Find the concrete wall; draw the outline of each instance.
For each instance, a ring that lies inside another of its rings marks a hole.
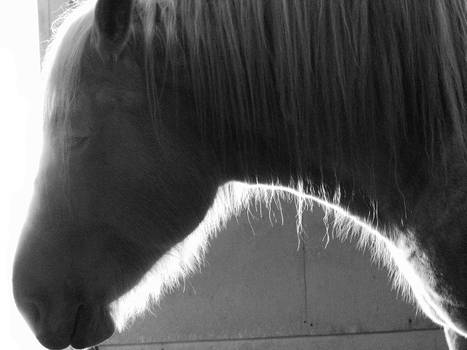
[[[439,331],[413,331],[405,333],[401,332],[393,333],[378,333],[349,335],[345,334],[339,336],[277,337],[268,337],[257,339],[245,339],[231,340],[187,342],[163,343],[99,346],[100,349],[123,350],[448,350],[442,335]]]
[[[130,349],[338,349],[446,349],[442,333],[431,322],[415,312],[414,308],[401,300],[391,288],[386,272],[371,264],[369,253],[356,250],[351,244],[332,239],[326,247],[325,230],[320,209],[305,215],[304,226],[308,236],[299,248],[295,227],[295,211],[292,205],[284,204],[284,224],[271,225],[268,219],[248,219],[246,215],[232,222],[213,242],[202,273],[192,276],[183,287],[164,299],[159,307],[153,308],[153,313],[138,321],[123,334],[115,336],[106,343],[110,349]]]
[[[322,221],[323,213],[318,209],[304,217],[304,225],[307,235],[299,247],[295,226],[295,212],[292,206],[284,204],[284,224],[272,226],[267,218],[248,219],[245,215],[234,221],[213,242],[203,272],[188,279],[186,285],[165,298],[152,314],[136,321],[134,325],[124,333],[114,336],[101,347],[106,349],[133,350],[157,349],[161,350],[210,349],[317,349],[321,350],[404,349],[447,350],[441,331],[428,320],[415,312],[413,307],[400,300],[391,288],[385,272],[371,264],[369,254],[357,251],[350,242],[343,243],[333,240],[325,247],[325,228]],[[66,2],[62,0],[38,0],[41,26],[41,41],[45,42],[50,34],[49,27]]]

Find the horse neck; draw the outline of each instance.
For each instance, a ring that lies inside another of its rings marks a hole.
[[[409,151],[401,152],[403,159],[395,166],[391,152],[383,147],[373,153],[374,161],[369,163],[367,154],[335,156],[321,145],[312,145],[313,149],[297,152],[295,147],[288,146],[294,142],[292,134],[275,137],[259,133],[254,143],[236,138],[227,140],[224,145],[212,143],[210,147],[215,151],[226,180],[240,181],[255,184],[275,185],[291,188],[338,206],[353,215],[363,220],[380,232],[392,233],[406,230],[410,214],[416,204],[417,198],[427,180],[426,164],[419,153]],[[238,146],[246,144],[249,148]],[[293,140],[287,143],[283,140]]]
[[[297,125],[295,121],[287,123],[283,115],[264,116],[260,114],[252,114],[251,118],[256,118],[256,129],[249,123],[239,124],[236,113],[226,113],[220,123],[218,115],[207,110],[197,114],[197,104],[191,93],[176,91],[169,96],[169,88],[165,93],[165,101],[171,101],[171,105],[164,108],[177,113],[162,113],[168,117],[163,122],[181,142],[192,145],[199,149],[200,158],[206,158],[213,176],[219,185],[231,181],[245,182],[251,184],[275,185],[294,189],[340,207],[355,216],[365,220],[371,217],[370,225],[381,231],[392,231],[400,229],[414,205],[418,193],[426,180],[426,165],[417,147],[412,144],[402,144],[396,158],[392,149],[382,141],[374,143],[374,148],[368,151],[343,132],[343,140],[337,142],[342,148],[335,150],[336,141],[330,138],[315,139],[309,125]],[[384,140],[384,135],[375,135],[374,138]],[[269,124],[262,122],[269,117]],[[320,118],[324,124],[324,118]]]
[[[377,165],[372,167],[363,165],[363,160],[359,166],[350,163],[356,159],[333,158],[329,153],[327,158],[318,151],[320,147],[316,145],[316,152],[310,151],[294,152],[293,147],[289,147],[290,142],[283,141],[292,139],[292,135],[284,135],[276,138],[258,134],[254,143],[236,138],[227,140],[223,146],[213,144],[209,147],[217,153],[217,158],[226,180],[240,181],[252,184],[263,184],[291,188],[338,206],[353,215],[368,222],[373,227],[383,231],[393,231],[396,226],[400,228],[406,215],[407,208],[411,206],[413,194],[412,187],[404,182],[398,182],[386,154],[381,154]],[[337,165],[338,160],[343,163]]]

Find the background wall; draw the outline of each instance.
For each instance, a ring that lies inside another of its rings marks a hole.
[[[304,225],[307,235],[299,248],[295,225],[295,211],[292,205],[284,203],[284,224],[271,225],[266,211],[265,218],[248,218],[245,213],[238,221],[234,219],[212,244],[203,273],[191,277],[184,286],[166,298],[145,319],[139,320],[127,331],[107,341],[108,349],[158,349],[162,350],[189,349],[316,349],[324,350],[401,349],[447,349],[442,334],[430,321],[415,313],[415,309],[401,300],[391,288],[386,272],[371,264],[369,253],[356,250],[350,242],[343,243],[332,239],[326,247],[325,230],[322,219],[323,213],[318,209],[305,215]]]
[[[284,224],[271,225],[269,218],[249,218],[245,215],[234,221],[213,241],[203,272],[188,279],[184,286],[165,298],[158,307],[122,334],[114,336],[101,347],[110,350],[141,350],[151,349],[170,350],[201,349],[290,349],[349,350],[380,349],[447,350],[442,332],[421,315],[417,316],[413,307],[400,300],[392,289],[385,272],[370,264],[369,254],[357,251],[352,243],[331,240],[326,248],[325,229],[319,207],[304,216],[304,227],[307,234],[299,247],[295,226],[295,211],[292,205],[284,204]],[[50,25],[67,2],[62,0],[38,0],[41,26],[41,42],[45,44],[50,34]]]

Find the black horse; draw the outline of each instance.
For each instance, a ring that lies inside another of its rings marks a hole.
[[[435,322],[444,327],[451,349],[467,349],[463,337],[467,336],[467,168],[466,156],[467,12],[464,0],[100,0],[84,3],[68,13],[49,48],[44,71],[47,82],[44,101],[44,149],[33,202],[18,249],[14,271],[14,291],[17,304],[30,323],[40,342],[49,348],[86,347],[105,340],[132,315],[145,307],[149,297],[158,298],[166,287],[178,282],[200,259],[212,232],[246,202],[252,193],[283,189],[319,200],[349,217],[382,252],[386,251],[423,311]],[[254,190],[243,184],[257,184]]]

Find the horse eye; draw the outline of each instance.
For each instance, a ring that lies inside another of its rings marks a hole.
[[[81,147],[85,145],[89,139],[89,136],[70,136],[68,140],[68,146],[72,148]]]

